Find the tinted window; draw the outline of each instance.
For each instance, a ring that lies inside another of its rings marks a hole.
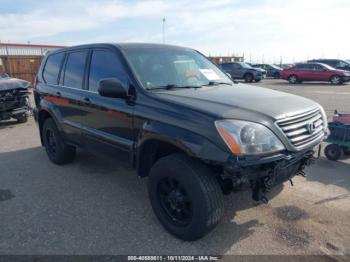
[[[297,64],[297,69],[305,71],[312,70],[312,66],[309,64],[299,64],[298,66]]]
[[[322,65],[316,64],[313,65],[313,70],[316,71],[323,71],[325,69]]]
[[[85,51],[79,51],[81,52],[77,52],[69,53],[68,56],[65,70],[64,79],[64,85],[69,87],[78,88],[82,88],[84,74],[85,64],[87,52]]]
[[[232,69],[232,64],[222,64],[221,66],[224,70],[228,70]]]
[[[111,78],[116,78],[120,80],[125,84],[127,79],[126,74],[119,60],[116,55],[111,52],[107,51],[99,50],[95,50],[92,55],[89,78],[89,90],[92,91],[97,92],[100,79]]]
[[[241,65],[239,64],[234,64],[232,65],[233,69],[241,69]]]
[[[58,83],[58,76],[59,72],[63,57],[64,57],[64,53],[62,52],[63,53],[54,54],[49,56],[46,63],[44,70],[43,76],[46,83],[48,84],[57,85]]]

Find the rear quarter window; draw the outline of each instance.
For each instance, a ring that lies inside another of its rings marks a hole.
[[[59,84],[58,83],[58,78],[60,69],[64,55],[64,52],[60,53],[54,54],[48,56],[44,69],[43,74],[44,81],[48,84],[55,85]]]

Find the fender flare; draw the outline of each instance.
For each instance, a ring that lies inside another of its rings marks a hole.
[[[137,170],[138,169],[143,150],[149,141],[158,141],[167,143],[179,149],[191,157],[198,158],[207,161],[223,163],[230,157],[230,153],[220,148],[208,139],[207,138],[180,127],[171,125],[165,123],[153,121],[145,122],[140,131],[135,146],[135,159]]]

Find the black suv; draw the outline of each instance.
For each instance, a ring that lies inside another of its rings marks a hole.
[[[310,60],[307,62],[314,63],[321,63],[326,64],[337,69],[346,70],[346,71],[350,71],[350,62],[345,60],[337,59],[312,59],[314,60]]]
[[[283,69],[275,65],[271,64],[256,64],[252,66],[255,68],[261,68],[267,71],[266,76],[268,77],[272,77],[277,79],[280,78],[281,72],[282,70]]]
[[[94,44],[68,48],[52,52],[44,58],[38,74],[34,93],[36,105],[34,112],[39,127],[41,140],[51,161],[57,164],[65,164],[73,161],[77,146],[95,153],[101,153],[114,159],[125,157],[140,177],[148,177],[148,190],[151,203],[155,213],[165,228],[174,235],[185,240],[195,240],[205,235],[219,222],[224,212],[222,194],[238,190],[244,184],[251,186],[253,199],[259,201],[267,201],[265,193],[275,186],[303,172],[304,167],[313,161],[314,148],[320,144],[326,134],[327,126],[326,118],[322,107],[313,101],[300,97],[263,88],[233,83],[229,77],[200,53],[192,49],[167,45],[145,44]]]

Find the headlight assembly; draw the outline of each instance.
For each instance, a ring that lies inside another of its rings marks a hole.
[[[233,153],[239,155],[257,155],[276,152],[283,150],[285,148],[281,142],[271,130],[264,126],[256,123],[238,120],[219,120],[215,121],[215,125],[220,135],[226,144]]]

